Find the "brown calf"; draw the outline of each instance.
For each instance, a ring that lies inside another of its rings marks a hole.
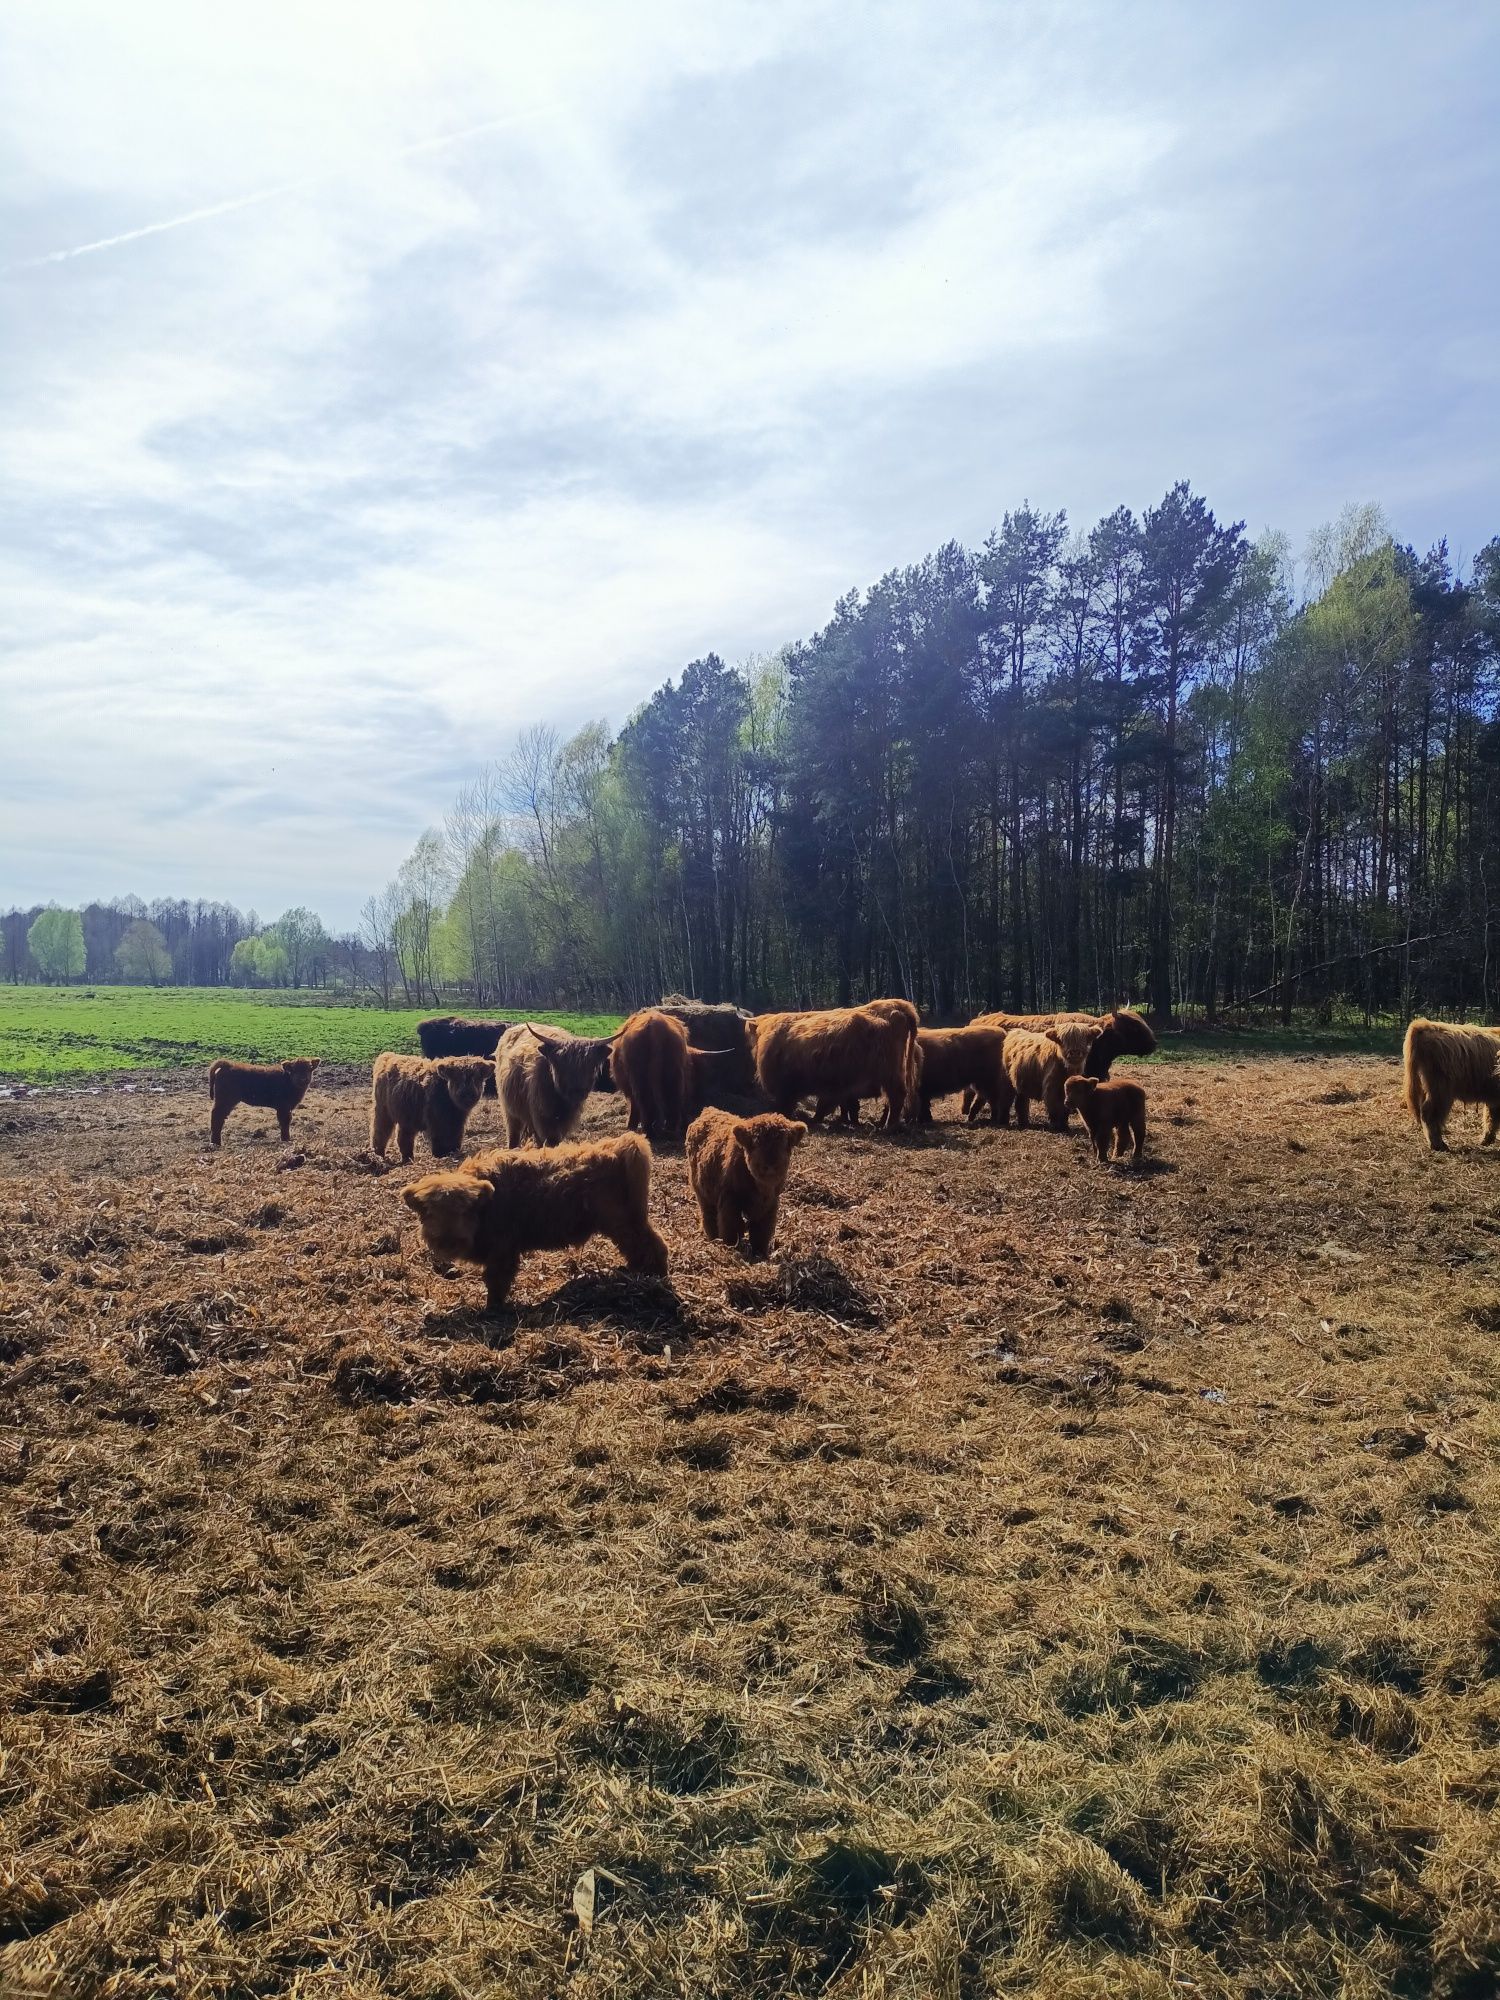
[[[503,1306],[525,1252],[577,1247],[599,1233],[615,1242],[630,1269],[662,1277],[668,1273],[668,1247],[649,1221],[651,1151],[641,1136],[629,1134],[592,1144],[561,1145],[542,1153],[493,1150],[473,1155],[457,1170],[429,1174],[403,1190],[403,1199],[417,1214],[433,1266],[446,1276],[457,1261],[483,1266],[489,1311]]]
[[[211,1146],[219,1148],[224,1121],[240,1103],[275,1110],[283,1143],[290,1141],[290,1113],[302,1102],[320,1058],[288,1060],[274,1065],[255,1065],[223,1059],[214,1062],[207,1073],[211,1106]]]
[[[392,1132],[396,1134],[400,1158],[405,1164],[412,1160],[417,1133],[425,1135],[434,1156],[452,1155],[460,1151],[468,1118],[482,1097],[490,1065],[483,1057],[465,1056],[435,1059],[385,1052],[376,1059],[372,1076],[371,1150],[383,1158]]]
[[[698,1205],[704,1234],[734,1248],[747,1233],[751,1254],[764,1257],[773,1244],[791,1153],[807,1135],[807,1125],[773,1113],[741,1119],[713,1108],[705,1109],[688,1128],[685,1147],[689,1182]]]
[[[1139,1165],[1143,1152],[1146,1128],[1146,1094],[1140,1085],[1125,1081],[1104,1082],[1077,1074],[1069,1076],[1064,1087],[1067,1107],[1077,1110],[1089,1133],[1097,1160],[1124,1159],[1127,1137],[1132,1141],[1132,1162]]]

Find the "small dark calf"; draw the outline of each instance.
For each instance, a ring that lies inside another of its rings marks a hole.
[[[208,1081],[211,1104],[211,1145],[219,1148],[223,1125],[232,1111],[240,1104],[275,1110],[282,1142],[289,1142],[291,1112],[302,1102],[320,1058],[288,1060],[275,1065],[256,1065],[220,1059],[209,1066]]]

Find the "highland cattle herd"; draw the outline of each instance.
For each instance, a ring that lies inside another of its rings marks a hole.
[[[482,1268],[490,1311],[503,1305],[525,1252],[578,1246],[597,1234],[615,1242],[630,1269],[664,1277],[668,1251],[649,1218],[652,1147],[679,1145],[705,1237],[759,1258],[770,1252],[794,1150],[825,1120],[857,1126],[864,1102],[876,1102],[882,1130],[933,1123],[933,1104],[957,1097],[965,1122],[1027,1127],[1034,1100],[1060,1132],[1076,1107],[1101,1159],[1142,1159],[1146,1098],[1139,1086],[1106,1081],[1115,1057],[1151,1053],[1153,1032],[1137,1014],[984,1015],[966,1027],[924,1028],[911,1001],[891,997],[848,1008],[752,1013],[675,998],[634,1013],[612,1037],[585,1037],[554,1026],[434,1016],[417,1027],[422,1055],[384,1052],[373,1065],[369,1147],[382,1159],[394,1135],[402,1164],[411,1163],[419,1135],[437,1162],[463,1154],[469,1120],[487,1093],[497,1097],[505,1143],[428,1174],[403,1190],[435,1267],[446,1276],[461,1262]],[[219,1061],[210,1072],[213,1145],[238,1102],[275,1109],[283,1141],[316,1065],[304,1059],[267,1067]],[[593,1092],[618,1092],[627,1108],[627,1129],[620,1137],[579,1144],[574,1136]]]
[[[958,1096],[964,1121],[1027,1129],[1035,1101],[1058,1132],[1076,1111],[1098,1162],[1142,1164],[1146,1133],[1146,1093],[1138,1083],[1109,1079],[1117,1057],[1150,1055],[1157,1045],[1150,1025],[1136,1012],[981,1015],[965,1027],[924,1028],[913,1003],[892,997],[849,1008],[759,1013],[677,999],[635,1012],[611,1037],[583,1037],[557,1027],[437,1016],[418,1024],[423,1055],[383,1053],[373,1067],[370,1147],[382,1159],[394,1134],[402,1163],[411,1163],[419,1134],[437,1160],[461,1154],[469,1119],[487,1092],[498,1096],[506,1147],[478,1152],[405,1188],[435,1267],[446,1276],[459,1261],[483,1268],[490,1311],[502,1306],[526,1251],[575,1247],[600,1234],[615,1242],[630,1269],[665,1277],[668,1250],[648,1218],[653,1145],[682,1143],[689,1185],[707,1238],[761,1257],[770,1252],[793,1151],[824,1119],[857,1126],[863,1101],[878,1100],[882,1130],[932,1123],[934,1102]],[[1457,1101],[1483,1107],[1485,1146],[1500,1132],[1500,1030],[1417,1020],[1407,1030],[1404,1052],[1404,1103],[1434,1151],[1446,1150],[1445,1124]],[[218,1061],[209,1070],[212,1146],[238,1103],[274,1109],[283,1142],[318,1062],[311,1057],[267,1066]],[[574,1142],[588,1098],[596,1091],[619,1092],[628,1108],[627,1132],[614,1140]]]

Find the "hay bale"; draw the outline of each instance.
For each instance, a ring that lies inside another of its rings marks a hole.
[[[751,1015],[732,1003],[704,1003],[676,993],[664,996],[657,1004],[660,1011],[684,1024],[692,1049],[712,1055],[711,1061],[698,1065],[699,1101],[732,1110],[761,1109],[753,1060],[744,1028]]]

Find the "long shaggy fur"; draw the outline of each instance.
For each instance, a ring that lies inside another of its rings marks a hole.
[[[1444,1024],[1417,1017],[1409,1024],[1404,1041],[1404,1102],[1411,1117],[1423,1126],[1431,1151],[1446,1150],[1444,1127],[1455,1102],[1476,1103],[1484,1108],[1485,1120],[1481,1143],[1486,1146],[1494,1142],[1500,1122],[1500,1028]]]
[[[610,1058],[611,1076],[629,1104],[628,1130],[643,1132],[649,1141],[657,1137],[676,1137],[683,1131],[692,1085],[693,1067],[688,1028],[661,1009],[643,1009],[632,1015],[618,1033]]]
[[[920,1123],[930,1124],[932,1100],[958,1092],[964,1092],[964,1115],[973,1123],[987,1107],[995,1123],[1006,1124],[1014,1095],[1004,1068],[1005,1028],[972,1025],[960,1028],[919,1030],[917,1041],[918,1063],[916,1117]]]
[[[626,1134],[604,1142],[558,1146],[544,1153],[491,1150],[471,1156],[459,1170],[429,1174],[403,1190],[403,1200],[417,1214],[433,1266],[446,1276],[457,1261],[479,1264],[484,1270],[489,1311],[504,1305],[524,1253],[578,1247],[598,1233],[615,1242],[630,1269],[662,1277],[668,1274],[668,1247],[649,1221],[651,1153],[643,1137]]]
[[[803,1097],[811,1097],[820,1107],[855,1103],[866,1096],[884,1098],[884,1123],[891,1127],[901,1122],[914,1083],[917,1012],[910,1002],[891,999],[860,1008],[759,1015],[746,1024],[760,1087],[773,1108],[789,1116]]]
[[[739,1120],[719,1109],[705,1109],[688,1128],[685,1148],[689,1182],[698,1205],[704,1234],[734,1248],[747,1233],[752,1255],[766,1256],[774,1241],[781,1195],[786,1181],[791,1154],[807,1135],[807,1125],[772,1113]]]
[[[275,1065],[253,1065],[220,1058],[208,1070],[208,1085],[211,1102],[211,1145],[219,1147],[223,1125],[230,1114],[240,1103],[275,1110],[282,1141],[289,1142],[291,1112],[302,1102],[320,1058],[292,1059]]]
[[[1139,1164],[1143,1154],[1146,1130],[1146,1094],[1140,1085],[1126,1081],[1108,1082],[1073,1073],[1065,1083],[1065,1101],[1069,1109],[1076,1109],[1088,1131],[1097,1160],[1125,1157],[1127,1140],[1131,1142],[1133,1163]]]
[[[483,1057],[465,1056],[435,1059],[387,1052],[376,1058],[372,1078],[371,1150],[383,1158],[392,1132],[396,1134],[401,1161],[411,1162],[417,1133],[423,1133],[435,1157],[459,1153],[468,1118],[481,1099],[490,1066]]]
[[[1068,1016],[1058,1016],[1049,1032],[1063,1050],[1069,1073],[1087,1073],[1086,1065],[1102,1032],[1098,1017],[1087,1016],[1077,1020]]]
[[[1071,1066],[1098,1080],[1108,1080],[1113,1062],[1123,1056],[1147,1057],[1157,1049],[1156,1036],[1142,1015],[1123,1008],[1099,1016],[1071,1011],[1027,1015],[993,1012],[976,1017],[974,1025],[1026,1028],[1039,1033],[1078,1028],[1080,1042],[1086,1030],[1095,1030],[1092,1042],[1078,1061],[1073,1058],[1074,1043],[1068,1042]],[[964,1112],[968,1116],[972,1107],[972,1093],[965,1091]]]
[[[1063,1051],[1053,1035],[1022,1028],[1007,1031],[1004,1047],[1004,1065],[1015,1099],[1016,1120],[1020,1128],[1029,1126],[1031,1100],[1038,1097],[1042,1102],[1053,1130],[1065,1129],[1068,1114],[1064,1093],[1069,1069]]]
[[[506,1128],[507,1146],[516,1147],[530,1139],[540,1146],[555,1146],[569,1137],[579,1123],[587,1097],[594,1089],[614,1087],[608,1074],[613,1042],[608,1038],[579,1038],[559,1029],[517,1024],[503,1035],[495,1054],[495,1080]]]

